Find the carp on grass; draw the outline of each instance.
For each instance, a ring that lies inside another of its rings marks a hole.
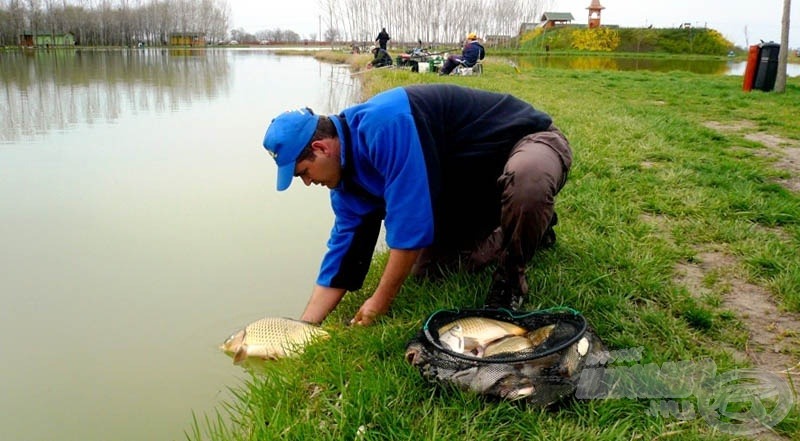
[[[233,358],[234,364],[240,364],[249,358],[271,359],[273,360],[302,353],[306,345],[316,340],[328,338],[329,334],[319,326],[306,322],[289,318],[269,317],[252,322],[226,339],[219,348]]]

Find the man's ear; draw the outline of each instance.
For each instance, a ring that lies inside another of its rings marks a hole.
[[[319,139],[321,140],[316,140],[311,143],[311,147],[312,151],[320,153],[325,156],[330,156],[331,152],[331,147],[329,143],[324,139]]]

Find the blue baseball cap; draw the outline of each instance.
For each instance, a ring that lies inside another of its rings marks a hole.
[[[274,159],[278,167],[277,182],[277,191],[283,191],[289,187],[293,178],[297,159],[303,150],[309,143],[316,129],[319,118],[310,108],[304,108],[284,112],[272,120],[264,136],[263,145]]]

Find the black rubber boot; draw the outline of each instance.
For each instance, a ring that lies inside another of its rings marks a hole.
[[[555,244],[557,239],[556,234],[553,227],[558,224],[558,218],[557,213],[554,212],[550,222],[541,240],[539,248],[542,249],[547,249],[552,248]]]
[[[495,273],[484,303],[484,308],[494,309],[503,308],[513,310],[519,310],[526,299],[528,291],[528,287],[524,271],[524,269],[519,269],[510,272],[510,278],[507,271],[499,271]]]

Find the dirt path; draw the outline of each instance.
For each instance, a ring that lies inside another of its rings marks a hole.
[[[686,286],[693,295],[701,297],[711,292],[702,282],[712,273],[717,278],[716,285],[722,284],[726,285],[721,307],[734,312],[748,330],[749,336],[745,354],[738,354],[740,358],[747,357],[758,367],[777,373],[792,376],[794,381],[800,379],[800,360],[797,355],[800,348],[800,315],[782,310],[767,289],[740,278],[741,271],[737,271],[738,263],[734,257],[719,251],[698,249],[698,263],[682,263],[676,268],[677,282]],[[800,192],[800,142],[787,139],[768,133],[756,131],[756,126],[751,120],[725,124],[708,120],[704,125],[709,128],[727,134],[736,134],[763,145],[755,154],[776,159],[774,166],[787,172],[788,177],[779,182],[788,189]],[[784,240],[792,239],[778,227],[776,234]]]
[[[697,247],[696,259],[691,263],[685,262],[677,265],[675,282],[686,287],[693,296],[701,298],[711,294],[721,295],[722,301],[719,309],[732,311],[748,332],[748,338],[744,352],[728,347],[736,359],[743,362],[749,360],[756,368],[777,374],[796,386],[800,380],[800,314],[784,311],[766,288],[749,282],[741,276],[744,272],[736,258],[715,247],[702,245]],[[754,123],[748,121],[726,124],[710,121],[703,124],[709,128],[726,134],[737,134],[748,140],[760,143],[764,147],[755,151],[756,155],[775,159],[774,167],[785,172],[786,178],[777,181],[792,192],[800,192],[800,143],[764,132],[758,132]],[[668,231],[662,219],[647,217],[646,221],[657,226],[662,231]],[[792,237],[779,228],[770,228],[781,240],[790,241]],[[760,434],[759,439],[781,440],[785,439],[772,432]]]
[[[800,347],[800,316],[780,309],[770,293],[764,288],[741,279],[737,261],[734,257],[717,251],[707,251],[698,253],[697,263],[680,263],[676,269],[676,282],[686,287],[692,295],[699,298],[712,293],[712,289],[703,284],[707,277],[713,276],[717,290],[721,287],[723,292],[721,309],[733,312],[746,328],[749,336],[744,353],[735,353],[736,359],[749,359],[756,367],[784,376],[790,375],[796,380],[800,379],[800,359],[797,354]]]
[[[786,380],[794,391],[796,403],[797,392],[796,385],[800,379],[800,359],[797,352],[800,347],[800,318],[798,314],[782,311],[777,305],[770,293],[764,288],[741,279],[737,274],[742,274],[734,257],[718,251],[698,252],[697,263],[682,263],[676,266],[676,282],[685,286],[693,296],[700,298],[711,293],[713,288],[723,288],[721,309],[732,311],[745,327],[748,333],[748,339],[743,353],[727,343],[722,345],[740,362],[750,361],[755,368],[773,373]],[[773,431],[768,430],[754,435],[754,439],[770,441],[785,441],[789,439],[784,437]],[[710,276],[715,281],[712,287],[707,287],[705,280]]]
[[[789,178],[777,181],[784,187],[795,192],[800,192],[800,141],[792,140],[768,133],[756,131],[755,124],[749,121],[743,121],[727,124],[712,121],[708,121],[703,124],[708,128],[724,133],[741,135],[747,140],[760,143],[764,147],[756,152],[757,155],[775,159],[775,168],[788,172]]]

